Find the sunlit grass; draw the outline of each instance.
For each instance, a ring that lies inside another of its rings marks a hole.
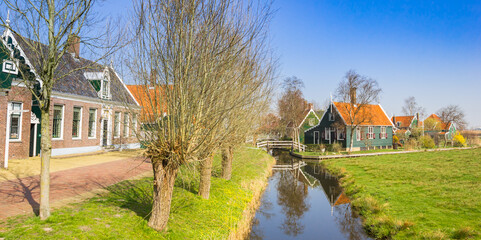
[[[210,200],[205,200],[197,196],[198,175],[193,170],[192,166],[183,168],[176,181],[176,186],[173,194],[172,207],[167,232],[158,233],[147,226],[151,206],[152,186],[152,178],[145,178],[138,180],[125,181],[107,188],[109,192],[81,203],[73,204],[54,211],[51,218],[43,223],[36,217],[29,217],[23,216],[12,218],[5,222],[0,222],[0,237],[8,239],[225,239],[237,228],[245,210],[252,203],[254,192],[259,192],[261,187],[258,183],[267,181],[269,167],[275,161],[267,153],[256,149],[243,148],[236,152],[233,167],[232,179],[228,181],[217,177],[220,172],[220,156],[215,156],[214,175],[212,182]]]
[[[425,238],[429,239],[446,238],[481,238],[481,148],[469,150],[457,150],[437,152],[426,152],[345,159],[329,160],[325,162],[328,167],[343,176],[343,184],[353,199],[353,205],[365,216],[367,229],[376,236],[383,237],[395,234],[394,239]]]

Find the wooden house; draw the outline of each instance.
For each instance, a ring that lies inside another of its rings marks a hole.
[[[353,134],[353,150],[359,150],[381,148],[392,148],[393,124],[381,106],[382,105],[364,105],[360,110],[355,105],[352,109],[350,103],[336,102],[331,102],[327,110],[321,118],[319,124],[305,131],[305,144],[326,144],[341,143],[344,148],[349,148],[351,139],[351,126],[355,127]],[[353,112],[357,112],[357,118],[352,118],[355,122],[350,121],[350,116]]]
[[[419,119],[419,114],[415,114],[417,115],[409,116],[392,116],[391,120],[395,127],[394,128],[394,132],[398,133],[403,134],[407,136],[411,135],[412,130],[416,128],[421,127],[421,122]]]
[[[319,123],[320,119],[318,115],[313,109],[313,105],[309,104],[308,110],[307,108],[304,113],[304,118],[301,122],[298,127],[299,129],[299,140],[300,144],[305,142],[304,135],[304,131],[315,126]]]
[[[431,136],[432,137],[434,137],[434,135],[439,135],[443,136],[444,140],[449,141],[453,139],[455,135],[457,130],[456,126],[454,122],[446,122],[442,121],[442,119],[435,114],[432,114],[426,118],[423,122],[423,124],[427,122],[427,121],[431,121],[431,123],[435,124],[428,129],[425,125],[425,129],[424,133]]]

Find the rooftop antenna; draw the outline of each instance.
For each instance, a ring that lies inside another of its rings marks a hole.
[[[10,21],[9,17],[10,13],[10,10],[8,10],[7,15],[6,26],[9,27]]]

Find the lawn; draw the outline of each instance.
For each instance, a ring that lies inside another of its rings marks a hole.
[[[344,155],[349,153],[346,151],[342,151],[338,153],[334,152],[323,152],[325,153],[319,152],[300,152],[296,151],[296,153],[301,155],[308,156],[315,156],[334,155],[338,155],[342,154]],[[351,154],[357,154],[370,153],[387,152],[391,152],[404,151],[404,149],[375,149],[371,150],[355,151],[351,152]]]
[[[329,160],[324,162],[327,167],[342,177],[342,183],[353,200],[353,207],[358,210],[365,219],[365,225],[368,231],[378,238],[391,236],[395,239],[446,239],[481,238],[481,148],[466,150],[456,150],[437,152],[426,152],[343,159]]]
[[[19,216],[0,223],[0,238],[11,239],[178,239],[225,239],[238,228],[246,228],[250,222],[248,213],[253,214],[256,198],[260,197],[261,191],[266,183],[270,168],[274,163],[274,159],[261,150],[246,147],[236,152],[233,167],[232,179],[227,181],[218,177],[220,173],[220,157],[216,155],[214,165],[210,199],[205,200],[197,196],[198,175],[192,166],[183,167],[176,180],[176,185],[173,196],[171,213],[167,231],[158,233],[147,226],[151,206],[152,186],[152,178],[145,178],[138,180],[125,181],[107,188],[108,192],[83,202],[74,204],[54,210],[52,216],[46,221],[42,222],[37,217],[25,216]]]

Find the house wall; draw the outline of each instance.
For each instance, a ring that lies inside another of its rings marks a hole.
[[[92,103],[80,101],[69,100],[58,98],[52,98],[50,109],[50,128],[52,134],[53,128],[53,121],[54,105],[60,105],[64,106],[63,111],[63,133],[61,139],[52,139],[52,155],[61,155],[61,153],[67,152],[72,148],[83,148],[87,151],[89,149],[94,150],[94,148],[86,148],[87,147],[96,147],[100,146],[100,112],[102,107],[100,103]],[[80,138],[72,138],[73,112],[73,107],[82,107],[81,117]],[[91,108],[97,109],[96,128],[96,134],[94,138],[88,138],[88,125],[89,109]],[[65,149],[64,151],[56,149]],[[69,153],[77,153],[75,152],[71,152],[73,149]]]
[[[139,120],[140,116],[140,112],[136,112],[130,109],[122,107],[113,107],[111,114],[112,123],[111,127],[112,135],[112,144],[116,148],[136,148],[141,147],[136,136],[140,128],[139,122],[137,122],[137,127],[134,131],[134,125],[132,120],[133,118],[133,112],[137,113],[137,121]],[[120,137],[115,137],[113,133],[114,133],[115,124],[114,123],[115,116],[115,112],[120,112]],[[129,114],[129,119],[128,136],[124,136],[124,120],[125,114]]]
[[[353,140],[354,138],[353,147],[356,148],[365,148],[369,146],[372,147],[382,147],[380,146],[392,147],[392,144],[393,130],[392,126],[386,126],[386,128],[387,138],[383,139],[380,138],[381,128],[381,126],[373,126],[374,137],[376,138],[372,139],[367,139],[368,127],[369,126],[362,126],[361,129],[361,140],[357,142],[357,135],[355,130],[354,129]],[[350,143],[350,133],[351,131],[349,127],[346,132],[347,132],[346,140],[347,144],[346,148],[347,147],[349,147]]]
[[[22,113],[21,125],[20,127],[21,135],[19,140],[10,140],[9,147],[9,159],[14,159],[27,158],[29,154],[30,138],[30,128],[31,112],[30,114],[32,96],[30,92],[27,88],[23,87],[12,86],[7,96],[1,96],[0,99],[0,166],[4,166],[5,146],[5,139],[10,130],[6,130],[7,118],[7,110],[9,102],[22,102],[22,109],[27,111]]]
[[[318,124],[319,122],[319,121],[313,112],[309,112],[308,116],[305,119],[301,126],[300,131],[300,141],[301,143],[305,143],[305,138],[304,131]]]

